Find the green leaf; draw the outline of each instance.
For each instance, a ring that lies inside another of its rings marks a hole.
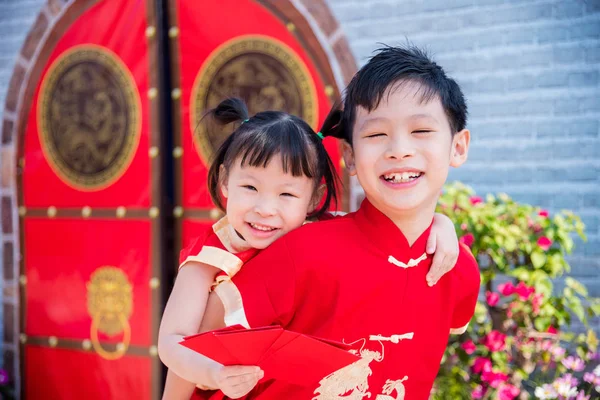
[[[540,332],[546,332],[550,326],[552,320],[548,317],[539,317],[534,320],[534,325],[536,329]]]
[[[568,302],[568,306],[573,312],[582,322],[586,322],[587,320],[585,316],[585,311],[580,299],[576,297],[573,296]]]
[[[585,286],[580,282],[568,276],[565,280],[566,285],[582,296],[586,297],[588,296],[588,292]]]
[[[543,253],[539,251],[534,251],[531,255],[531,259],[533,266],[537,269],[541,268],[545,265],[546,259],[546,255]]]
[[[508,275],[516,278],[520,281],[528,282],[530,278],[531,272],[525,267],[519,267],[508,272]]]

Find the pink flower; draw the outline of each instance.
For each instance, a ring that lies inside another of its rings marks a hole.
[[[535,292],[535,288],[531,287],[529,287],[522,282],[519,282],[515,289],[515,293],[519,296],[519,298],[523,301],[527,300],[530,296],[531,294]]]
[[[477,196],[473,196],[469,198],[472,205],[476,205],[482,203],[483,201],[483,199],[481,197]]]
[[[496,330],[493,330],[484,338],[483,343],[490,351],[494,352],[503,350],[505,346],[506,335]]]
[[[538,216],[545,218],[548,218],[549,214],[550,213],[546,210],[541,210],[538,212]]]
[[[499,301],[500,297],[498,293],[487,291],[486,292],[486,302],[487,302],[489,306],[493,307],[497,305]]]
[[[585,364],[583,360],[581,358],[572,356],[569,356],[564,359],[560,361],[566,368],[577,372],[581,371],[585,368]]]
[[[520,394],[520,390],[516,387],[510,384],[506,383],[504,383],[499,387],[498,394],[498,400],[512,400]]]
[[[579,383],[578,379],[573,376],[572,374],[568,373],[566,373],[566,374],[562,376],[555,380],[555,384],[565,384],[569,386],[573,386],[574,387],[578,385]]]
[[[548,330],[547,328],[547,333],[553,334],[557,334],[558,332],[558,330],[553,326],[549,326]]]
[[[474,362],[473,367],[472,365],[473,372],[474,372],[478,374],[485,372],[491,371],[492,369],[492,363],[490,359],[482,357],[477,357]]]
[[[485,393],[483,388],[481,385],[477,385],[472,391],[471,396],[472,399],[482,399]]]
[[[467,230],[468,226],[466,223],[462,223],[460,227],[463,231]]]
[[[472,340],[468,340],[461,344],[461,348],[469,355],[474,353],[476,349],[476,346]]]
[[[474,238],[473,234],[469,233],[460,238],[459,241],[459,242],[464,244],[469,247],[471,247],[474,242]]]
[[[548,238],[544,236],[543,236],[539,238],[537,242],[537,245],[545,251],[546,251],[551,247],[552,243],[552,241]]]
[[[578,394],[575,400],[589,400],[591,395],[586,395],[584,390],[581,390]]]
[[[541,346],[540,346],[542,351],[549,351],[551,348],[553,344],[554,343],[550,340],[545,340],[541,341]]]
[[[500,372],[486,371],[484,371],[482,375],[482,381],[487,383],[492,387],[497,389],[500,385],[508,380],[508,375]]]
[[[501,294],[505,296],[509,296],[515,293],[515,288],[511,281],[506,283],[498,285],[498,290]]]
[[[550,352],[553,356],[555,360],[561,359],[564,355],[565,355],[566,351],[565,349],[559,346],[556,345],[551,348]]]
[[[589,383],[593,385],[591,386],[599,386],[600,384],[600,376],[595,375],[594,373],[586,372],[583,376],[583,380]]]

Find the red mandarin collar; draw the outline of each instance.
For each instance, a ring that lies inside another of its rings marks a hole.
[[[411,259],[417,259],[426,253],[426,246],[433,221],[428,227],[411,246],[401,230],[393,223],[391,219],[381,212],[365,198],[356,214],[355,219],[359,228],[374,246],[384,253],[385,257],[392,256],[397,260],[406,263]]]

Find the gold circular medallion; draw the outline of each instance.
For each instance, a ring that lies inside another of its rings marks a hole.
[[[98,331],[110,336],[116,335],[122,332],[125,328],[123,320],[127,322],[132,313],[133,301],[132,286],[126,275],[121,269],[111,266],[103,266],[93,272],[87,285],[87,304],[88,312],[96,324]]]
[[[38,128],[43,152],[51,167],[60,179],[76,189],[86,191],[100,190],[110,185],[121,177],[130,164],[139,144],[141,125],[141,102],[135,81],[127,67],[116,54],[103,47],[91,45],[82,45],[71,48],[56,59],[50,67],[42,82],[37,111]]]
[[[232,126],[220,127],[211,125],[208,130],[205,123],[199,123],[206,111],[215,107],[227,97],[239,97],[245,101],[251,115],[268,110],[284,111],[302,118],[314,128],[317,122],[317,101],[315,85],[309,70],[296,52],[285,44],[271,37],[254,35],[236,37],[226,42],[212,52],[204,63],[194,82],[191,96],[190,119],[191,129],[196,149],[206,164],[210,163],[215,152],[233,130]]]

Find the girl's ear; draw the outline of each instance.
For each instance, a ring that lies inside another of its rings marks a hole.
[[[313,196],[309,205],[309,208],[308,213],[312,213],[319,205],[321,201],[326,190],[326,185],[324,184],[320,184],[313,194]]]
[[[224,198],[228,198],[227,176],[227,171],[223,164],[221,164],[219,168],[219,184],[220,190]]]

